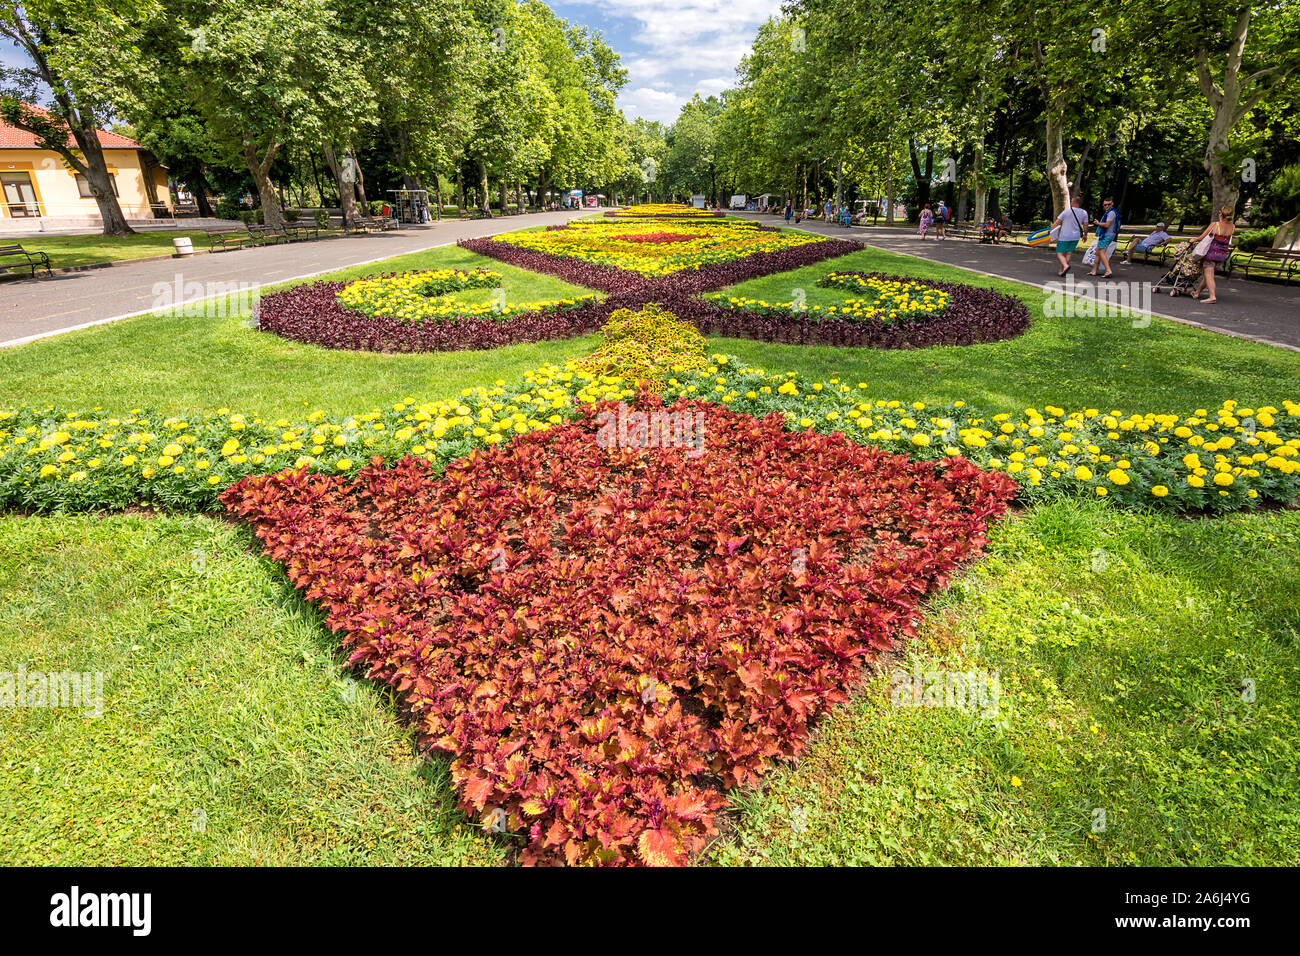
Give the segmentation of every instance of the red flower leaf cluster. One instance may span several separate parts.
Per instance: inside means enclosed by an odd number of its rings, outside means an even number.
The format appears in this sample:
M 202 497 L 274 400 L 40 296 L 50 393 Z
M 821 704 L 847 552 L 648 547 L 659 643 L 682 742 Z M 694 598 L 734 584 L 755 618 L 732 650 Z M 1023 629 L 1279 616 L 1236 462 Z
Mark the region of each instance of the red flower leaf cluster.
M 423 460 L 408 458 L 387 469 L 378 458 L 354 477 L 289 472 L 243 479 L 221 495 L 226 508 L 252 524 L 268 556 L 285 564 L 293 584 L 322 606 L 356 666 L 395 689 L 418 724 L 422 745 L 454 755 L 452 775 L 464 811 L 524 836 L 523 863 L 683 863 L 706 842 L 726 788 L 747 782 L 805 747 L 811 721 L 845 698 L 863 663 L 910 631 L 919 600 L 983 547 L 988 523 L 1003 513 L 1016 485 L 1005 475 L 983 472 L 964 459 L 920 463 L 832 436 L 787 431 L 780 416 L 757 419 L 700 401 L 663 405 L 643 393 L 635 410 L 613 404 L 587 408 L 581 420 L 473 454 L 434 478 Z
M 662 232 L 654 233 L 613 235 L 608 238 L 613 240 L 637 243 L 653 243 L 660 244 L 667 243 L 688 242 L 698 237 L 678 233 Z

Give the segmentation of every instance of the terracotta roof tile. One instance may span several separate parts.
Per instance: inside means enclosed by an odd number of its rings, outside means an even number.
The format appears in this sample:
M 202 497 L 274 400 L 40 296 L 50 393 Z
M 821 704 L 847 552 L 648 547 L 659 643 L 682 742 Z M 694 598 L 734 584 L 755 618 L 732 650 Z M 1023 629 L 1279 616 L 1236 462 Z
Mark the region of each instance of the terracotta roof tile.
M 24 130 L 9 125 L 0 118 L 0 149 L 8 149 L 21 148 L 25 149 L 38 148 L 35 135 Z M 141 149 L 138 143 L 129 138 L 110 131 L 98 130 L 98 136 L 101 147 L 109 149 Z M 69 134 L 69 145 L 73 145 L 73 138 Z

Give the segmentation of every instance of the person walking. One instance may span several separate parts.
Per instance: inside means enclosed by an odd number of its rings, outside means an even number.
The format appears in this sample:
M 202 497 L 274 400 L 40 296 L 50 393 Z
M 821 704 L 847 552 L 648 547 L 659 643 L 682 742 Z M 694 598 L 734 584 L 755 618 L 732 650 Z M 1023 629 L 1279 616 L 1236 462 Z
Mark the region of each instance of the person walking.
M 934 219 L 936 231 L 936 239 L 941 240 L 946 239 L 946 226 L 949 216 L 949 211 L 944 201 L 940 200 L 934 215 Z
M 930 229 L 934 222 L 934 216 L 931 210 L 929 203 L 926 203 L 920 212 L 919 219 L 918 231 L 921 241 L 925 240 Z
M 1106 197 L 1103 201 L 1103 217 L 1095 223 L 1097 240 L 1097 257 L 1092 270 L 1087 275 L 1096 277 L 1109 278 L 1113 276 L 1109 260 L 1111 250 L 1118 238 L 1120 227 L 1120 218 L 1112 199 Z M 1098 266 L 1106 270 L 1099 277 Z
M 792 201 L 787 201 L 784 208 L 784 218 L 788 225 L 792 216 Z
M 1055 252 L 1061 267 L 1058 276 L 1064 277 L 1070 270 L 1071 257 L 1083 235 L 1084 229 L 1089 220 L 1087 212 L 1082 207 L 1078 197 L 1072 197 L 1069 206 L 1057 216 L 1052 231 L 1052 236 L 1056 242 Z
M 1204 301 L 1211 303 L 1217 302 L 1217 298 L 1214 275 L 1217 266 L 1228 259 L 1231 249 L 1232 237 L 1235 231 L 1235 211 L 1233 206 L 1225 205 L 1221 208 L 1219 219 L 1206 228 L 1194 241 L 1198 244 L 1209 237 L 1210 242 L 1202 258 L 1203 266 L 1202 274 L 1192 292 L 1193 298 L 1199 299 L 1202 287 L 1208 288 L 1209 296 Z
M 825 201 L 824 210 L 824 219 L 828 224 L 832 222 L 834 209 L 832 200 L 829 198 Z

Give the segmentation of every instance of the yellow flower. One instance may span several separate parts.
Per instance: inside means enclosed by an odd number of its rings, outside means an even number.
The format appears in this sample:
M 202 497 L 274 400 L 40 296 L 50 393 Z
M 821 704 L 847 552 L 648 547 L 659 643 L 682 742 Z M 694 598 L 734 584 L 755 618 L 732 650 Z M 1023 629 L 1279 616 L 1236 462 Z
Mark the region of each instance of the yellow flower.
M 1154 485 L 1151 490 L 1153 495 L 1157 497 L 1164 497 L 1168 495 L 1169 489 L 1163 485 Z
M 342 472 L 347 471 L 352 468 L 352 463 L 350 459 L 344 458 L 338 460 L 335 467 L 337 471 Z

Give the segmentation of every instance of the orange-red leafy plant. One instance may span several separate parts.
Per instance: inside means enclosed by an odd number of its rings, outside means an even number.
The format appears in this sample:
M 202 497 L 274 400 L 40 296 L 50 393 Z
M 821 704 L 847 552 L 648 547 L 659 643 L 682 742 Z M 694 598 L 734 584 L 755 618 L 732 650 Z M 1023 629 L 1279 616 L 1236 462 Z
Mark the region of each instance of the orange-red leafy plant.
M 1016 486 L 1004 475 L 981 471 L 964 459 L 919 463 L 831 436 L 788 432 L 777 415 L 760 420 L 707 403 L 681 401 L 669 407 L 643 392 L 636 407 L 589 406 L 580 420 L 475 453 L 435 477 L 423 460 L 408 458 L 387 469 L 377 460 L 354 476 L 324 476 L 295 471 L 243 479 L 221 496 L 226 507 L 252 524 L 268 555 L 284 564 L 293 583 L 322 606 L 356 667 L 396 689 L 417 722 L 422 745 L 453 755 L 452 774 L 462 808 L 487 825 L 499 823 L 522 838 L 522 862 L 682 864 L 705 844 L 727 788 L 744 783 L 804 749 L 811 721 L 845 698 L 863 663 L 911 631 L 919 600 L 984 545 L 987 523 L 1002 514 Z M 692 415 L 697 444 L 680 448 L 663 439 L 673 416 Z

